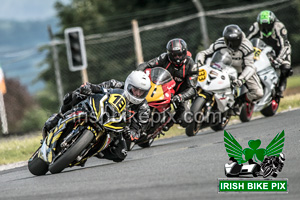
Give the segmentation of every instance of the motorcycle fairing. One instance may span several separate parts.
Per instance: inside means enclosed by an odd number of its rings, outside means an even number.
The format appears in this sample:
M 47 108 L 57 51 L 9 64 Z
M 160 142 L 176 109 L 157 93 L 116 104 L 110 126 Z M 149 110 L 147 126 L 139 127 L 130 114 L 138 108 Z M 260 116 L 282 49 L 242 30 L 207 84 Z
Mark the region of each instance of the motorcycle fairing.
M 175 92 L 173 88 L 175 87 L 176 83 L 173 79 L 172 80 L 162 85 L 157 85 L 151 81 L 151 87 L 146 99 L 150 107 L 155 107 L 159 112 L 163 112 L 170 107 L 171 99 Z

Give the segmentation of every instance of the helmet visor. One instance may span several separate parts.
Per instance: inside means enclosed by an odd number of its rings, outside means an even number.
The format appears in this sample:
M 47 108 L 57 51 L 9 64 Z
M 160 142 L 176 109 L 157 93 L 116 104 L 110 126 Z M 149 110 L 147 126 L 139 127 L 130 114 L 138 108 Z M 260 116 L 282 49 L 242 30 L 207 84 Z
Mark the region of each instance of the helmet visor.
M 128 90 L 131 95 L 137 98 L 142 99 L 146 97 L 148 93 L 149 90 L 144 90 L 136 87 L 130 84 L 128 86 Z
M 228 47 L 234 50 L 237 50 L 239 47 L 241 43 L 241 40 L 239 39 L 232 39 L 228 40 L 230 39 L 225 39 L 225 42 L 227 46 Z
M 259 28 L 261 32 L 267 35 L 270 35 L 272 33 L 273 27 L 273 23 L 267 24 L 269 23 L 261 23 L 263 24 L 259 24 Z
M 184 56 L 182 52 L 180 51 L 175 51 L 177 52 L 172 52 L 172 56 L 175 60 L 179 59 L 177 60 L 182 60 Z

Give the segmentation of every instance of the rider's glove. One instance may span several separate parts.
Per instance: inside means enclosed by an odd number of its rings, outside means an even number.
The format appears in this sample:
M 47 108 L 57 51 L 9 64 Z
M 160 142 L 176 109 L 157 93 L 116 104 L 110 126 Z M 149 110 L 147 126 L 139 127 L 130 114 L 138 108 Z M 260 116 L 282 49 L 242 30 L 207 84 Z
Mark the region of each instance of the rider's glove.
M 125 128 L 123 133 L 123 137 L 126 139 L 129 139 L 134 142 L 139 139 L 139 133 L 131 130 L 128 126 L 126 127 Z
M 130 131 L 131 133 L 131 141 L 132 141 L 134 142 L 138 140 L 140 136 L 138 132 L 139 131 Z
M 181 103 L 182 101 L 182 97 L 179 93 L 178 95 L 173 96 L 172 101 L 175 105 L 177 105 Z
M 235 79 L 232 83 L 233 86 L 236 87 L 241 87 L 244 83 L 244 81 L 240 79 Z
M 272 61 L 272 66 L 275 68 L 279 68 L 281 65 L 283 61 L 281 60 L 283 59 L 277 58 L 276 59 Z
M 198 61 L 197 59 L 197 67 L 200 67 L 204 65 L 204 60 L 199 59 Z
M 85 85 L 80 87 L 80 93 L 86 95 L 90 95 L 92 92 L 92 90 L 89 84 L 87 84 Z

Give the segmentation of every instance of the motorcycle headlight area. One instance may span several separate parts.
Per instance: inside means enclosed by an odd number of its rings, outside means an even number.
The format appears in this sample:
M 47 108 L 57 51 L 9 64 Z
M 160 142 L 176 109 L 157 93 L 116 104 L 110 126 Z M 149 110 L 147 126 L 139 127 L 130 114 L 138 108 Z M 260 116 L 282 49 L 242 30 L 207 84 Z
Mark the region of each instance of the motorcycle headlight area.
M 218 75 L 218 73 L 216 71 L 212 70 L 211 70 L 209 74 L 209 77 L 212 79 L 216 78 Z

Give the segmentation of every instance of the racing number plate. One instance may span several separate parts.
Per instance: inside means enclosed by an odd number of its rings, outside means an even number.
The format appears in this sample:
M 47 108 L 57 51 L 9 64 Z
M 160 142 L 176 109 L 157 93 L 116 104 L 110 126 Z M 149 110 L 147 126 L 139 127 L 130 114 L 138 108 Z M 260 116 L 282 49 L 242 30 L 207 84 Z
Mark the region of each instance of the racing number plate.
M 198 81 L 201 82 L 202 82 L 206 79 L 207 73 L 205 69 L 201 69 L 199 70 Z
M 121 113 L 124 109 L 126 106 L 126 101 L 124 97 L 122 95 L 118 94 L 111 94 L 109 99 L 108 102 L 116 108 L 119 113 Z
M 254 58 L 255 60 L 259 60 L 259 55 L 260 57 L 261 50 L 255 47 L 253 47 L 254 49 Z

